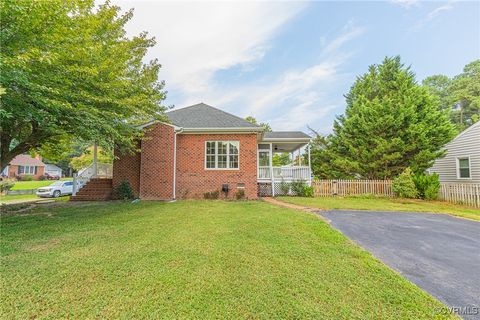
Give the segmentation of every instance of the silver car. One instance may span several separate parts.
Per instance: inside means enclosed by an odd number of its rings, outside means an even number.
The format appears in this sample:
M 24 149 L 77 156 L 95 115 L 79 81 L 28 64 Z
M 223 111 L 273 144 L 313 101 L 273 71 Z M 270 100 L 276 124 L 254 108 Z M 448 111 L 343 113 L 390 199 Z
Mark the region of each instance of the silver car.
M 38 189 L 37 190 L 36 195 L 39 197 L 56 197 L 54 198 L 64 195 L 71 195 L 73 191 L 73 182 L 71 181 L 57 181 L 46 187 L 42 187 Z

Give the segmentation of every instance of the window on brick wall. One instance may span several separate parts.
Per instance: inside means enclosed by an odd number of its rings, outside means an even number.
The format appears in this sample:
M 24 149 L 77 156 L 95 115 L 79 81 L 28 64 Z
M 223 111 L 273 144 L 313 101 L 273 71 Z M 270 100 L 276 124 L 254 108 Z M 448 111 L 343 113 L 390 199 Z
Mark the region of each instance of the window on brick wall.
M 205 162 L 205 169 L 239 169 L 239 141 L 206 141 Z
M 19 166 L 18 169 L 18 173 L 21 174 L 32 174 L 32 175 L 36 174 L 36 166 Z

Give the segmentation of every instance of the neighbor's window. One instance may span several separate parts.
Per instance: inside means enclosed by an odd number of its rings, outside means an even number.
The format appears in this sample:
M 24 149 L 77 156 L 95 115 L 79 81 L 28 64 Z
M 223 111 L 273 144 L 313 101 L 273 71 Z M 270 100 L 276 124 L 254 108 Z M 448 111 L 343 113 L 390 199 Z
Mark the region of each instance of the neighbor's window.
M 239 141 L 206 141 L 206 148 L 205 167 L 208 169 L 239 169 Z
M 461 178 L 470 178 L 470 163 L 469 158 L 459 158 L 457 159 L 458 163 L 458 177 Z
M 18 171 L 19 174 L 35 174 L 36 168 L 35 166 L 19 166 Z

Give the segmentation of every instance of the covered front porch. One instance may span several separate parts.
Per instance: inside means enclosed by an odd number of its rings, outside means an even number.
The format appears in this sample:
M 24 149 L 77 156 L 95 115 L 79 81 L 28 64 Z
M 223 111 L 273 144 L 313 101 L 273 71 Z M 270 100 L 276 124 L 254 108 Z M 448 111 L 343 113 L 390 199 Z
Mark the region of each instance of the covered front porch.
M 292 131 L 288 132 L 265 132 L 258 144 L 257 179 L 259 186 L 259 190 L 263 190 L 266 192 L 260 192 L 261 195 L 270 195 L 275 196 L 276 192 L 279 193 L 281 183 L 289 183 L 297 181 L 303 181 L 310 186 L 312 178 L 310 158 L 310 149 L 309 144 L 311 137 L 302 132 Z M 276 154 L 282 157 L 275 158 Z

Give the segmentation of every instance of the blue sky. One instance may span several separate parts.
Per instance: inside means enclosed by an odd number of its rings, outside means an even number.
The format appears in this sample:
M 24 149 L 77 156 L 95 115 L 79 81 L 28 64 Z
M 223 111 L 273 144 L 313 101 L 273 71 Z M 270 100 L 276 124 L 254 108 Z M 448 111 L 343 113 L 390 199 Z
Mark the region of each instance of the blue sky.
M 168 97 L 165 103 L 180 108 L 199 102 L 203 102 L 243 117 L 252 115 L 262 122 L 269 122 L 275 130 L 307 130 L 307 125 L 322 133 L 329 133 L 335 116 L 344 112 L 344 96 L 357 76 L 365 72 L 369 64 L 380 63 L 385 56 L 400 55 L 404 63 L 411 66 L 419 81 L 430 75 L 439 74 L 453 76 L 461 72 L 464 65 L 480 57 L 480 2 L 440 1 L 423 2 L 412 0 L 379 1 L 295 2 L 192 2 L 130 1 L 118 0 L 113 2 L 124 9 L 135 8 L 134 17 L 127 27 L 130 36 L 146 30 L 156 38 L 157 45 L 149 51 L 147 59 L 158 58 L 163 67 L 159 77 L 165 80 Z

